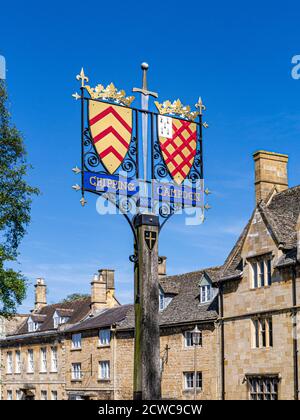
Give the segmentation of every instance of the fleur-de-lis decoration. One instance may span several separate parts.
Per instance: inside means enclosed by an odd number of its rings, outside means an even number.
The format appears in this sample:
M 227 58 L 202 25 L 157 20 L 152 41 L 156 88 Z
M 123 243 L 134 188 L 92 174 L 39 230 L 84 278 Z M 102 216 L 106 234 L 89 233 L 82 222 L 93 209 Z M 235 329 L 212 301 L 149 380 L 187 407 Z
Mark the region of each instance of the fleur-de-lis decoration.
M 76 78 L 78 81 L 81 80 L 81 87 L 84 87 L 85 86 L 85 82 L 88 82 L 89 80 L 87 76 L 85 76 L 84 69 L 82 68 L 80 72 L 76 77 Z
M 199 109 L 199 114 L 201 115 L 204 113 L 202 112 L 206 110 L 206 106 L 203 104 L 202 99 L 203 98 L 199 97 L 197 104 L 194 106 Z

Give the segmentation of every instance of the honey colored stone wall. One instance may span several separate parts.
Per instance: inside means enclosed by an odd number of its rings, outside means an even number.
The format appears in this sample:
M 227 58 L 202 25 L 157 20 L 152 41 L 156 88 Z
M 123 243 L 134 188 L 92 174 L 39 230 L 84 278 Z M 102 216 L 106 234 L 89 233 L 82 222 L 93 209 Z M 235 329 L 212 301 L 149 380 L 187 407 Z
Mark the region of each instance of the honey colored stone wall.
M 225 377 L 226 383 L 225 392 L 226 399 L 249 399 L 248 387 L 245 378 L 245 374 L 278 374 L 280 378 L 279 389 L 279 399 L 293 399 L 293 362 L 292 339 L 292 329 L 291 318 L 289 314 L 280 314 L 272 317 L 273 325 L 273 347 L 267 348 L 252 348 L 251 337 L 251 319 L 238 320 L 225 323 Z
M 71 335 L 68 335 L 65 341 L 66 349 L 66 389 L 68 397 L 72 394 L 77 394 L 90 399 L 114 399 L 114 380 L 115 364 L 114 351 L 115 339 L 113 333 L 110 345 L 106 346 L 99 346 L 98 330 L 93 330 L 91 331 L 86 331 L 82 333 L 82 340 L 81 349 L 72 349 L 72 344 Z M 110 380 L 100 380 L 99 375 L 99 361 L 109 361 L 110 365 Z M 81 363 L 82 374 L 82 380 L 73 380 L 71 371 L 72 363 Z
M 242 280 L 229 282 L 225 285 L 224 294 L 224 316 L 228 317 L 260 311 L 292 306 L 291 277 L 291 271 L 281 274 L 273 268 L 272 273 L 272 285 L 254 289 L 252 288 L 251 279 L 251 258 L 262 254 L 273 253 L 272 265 L 274 265 L 282 253 L 277 247 L 270 233 L 259 212 L 260 211 L 256 211 L 250 228 L 242 250 L 242 256 L 244 263 L 244 272 Z
M 64 363 L 65 353 L 64 346 L 60 344 L 58 340 L 53 340 L 49 341 L 45 341 L 37 344 L 23 344 L 13 345 L 9 347 L 2 348 L 1 356 L 2 376 L 2 399 L 7 399 L 7 390 L 13 390 L 13 399 L 16 399 L 16 391 L 28 387 L 28 385 L 37 400 L 41 399 L 41 391 L 47 391 L 48 399 L 51 399 L 51 391 L 57 391 L 58 395 L 58 399 L 66 399 L 65 388 L 65 368 Z M 40 348 L 44 346 L 47 350 L 47 373 L 40 373 Z M 51 356 L 50 352 L 51 346 L 56 346 L 58 353 L 58 367 L 57 372 L 51 372 Z M 28 349 L 32 349 L 34 353 L 34 373 L 27 373 L 27 359 Z M 15 353 L 18 349 L 21 353 L 21 358 L 22 366 L 20 374 L 15 373 Z M 7 354 L 10 350 L 13 354 L 13 374 L 7 374 Z
M 194 399 L 194 390 L 185 391 L 183 372 L 194 372 L 195 368 L 195 352 L 194 348 L 185 347 L 183 332 L 187 329 L 191 330 L 195 326 L 183 328 L 165 329 L 161 332 L 160 354 L 163 361 L 162 380 L 162 398 L 183 400 L 188 399 Z M 201 371 L 203 378 L 203 389 L 196 394 L 196 399 L 217 399 L 217 385 L 218 367 L 217 344 L 217 332 L 213 324 L 208 324 L 202 327 L 198 325 L 201 330 L 203 327 L 202 338 L 202 346 L 197 347 L 196 352 L 196 370 Z M 130 333 L 118 333 L 117 348 L 117 399 L 125 399 L 132 398 L 133 376 L 133 340 Z

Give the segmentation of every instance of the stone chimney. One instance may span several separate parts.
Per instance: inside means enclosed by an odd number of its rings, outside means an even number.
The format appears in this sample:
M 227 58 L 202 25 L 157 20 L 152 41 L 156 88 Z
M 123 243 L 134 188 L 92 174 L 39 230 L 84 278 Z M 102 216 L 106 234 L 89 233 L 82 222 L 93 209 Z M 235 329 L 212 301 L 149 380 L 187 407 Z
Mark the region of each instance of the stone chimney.
M 91 309 L 93 312 L 104 308 L 105 307 L 111 307 L 116 305 L 117 303 L 114 297 L 115 292 L 114 283 L 114 270 L 106 269 L 100 269 L 97 274 L 95 274 L 93 279 L 91 283 Z
M 37 280 L 35 286 L 35 304 L 34 311 L 37 311 L 47 305 L 47 300 L 46 296 L 47 288 L 45 282 L 43 278 L 37 278 Z
M 287 171 L 288 155 L 265 151 L 258 151 L 253 154 L 255 165 L 255 184 L 256 204 L 262 200 L 267 201 L 272 191 L 276 188 L 277 192 L 280 192 L 288 188 L 288 178 Z
M 99 274 L 95 274 L 93 279 L 91 283 L 91 310 L 94 311 L 98 310 L 102 308 L 106 305 L 106 282 L 103 277 L 100 273 Z
M 166 265 L 167 257 L 163 256 L 159 258 L 158 273 L 159 277 L 166 276 L 167 274 L 167 270 Z

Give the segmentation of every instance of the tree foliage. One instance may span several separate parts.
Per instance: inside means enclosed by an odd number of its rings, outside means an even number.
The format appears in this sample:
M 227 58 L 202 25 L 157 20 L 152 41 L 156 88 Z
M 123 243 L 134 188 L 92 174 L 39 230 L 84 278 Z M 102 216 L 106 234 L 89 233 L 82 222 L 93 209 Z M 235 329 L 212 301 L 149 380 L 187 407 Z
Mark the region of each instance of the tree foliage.
M 72 302 L 80 299 L 87 298 L 91 295 L 86 294 L 74 293 L 69 295 L 62 301 L 63 303 Z
M 30 213 L 32 200 L 32 196 L 39 193 L 38 189 L 31 187 L 26 181 L 27 172 L 30 167 L 26 160 L 26 153 L 22 136 L 16 127 L 11 124 L 11 118 L 8 109 L 8 100 L 6 86 L 4 81 L 0 79 L 0 315 L 7 316 L 15 312 L 17 304 L 20 304 L 24 298 L 26 293 L 26 281 L 23 275 L 11 268 L 7 268 L 7 264 L 16 261 L 18 253 L 18 247 L 23 237 L 26 232 L 26 228 L 30 221 Z

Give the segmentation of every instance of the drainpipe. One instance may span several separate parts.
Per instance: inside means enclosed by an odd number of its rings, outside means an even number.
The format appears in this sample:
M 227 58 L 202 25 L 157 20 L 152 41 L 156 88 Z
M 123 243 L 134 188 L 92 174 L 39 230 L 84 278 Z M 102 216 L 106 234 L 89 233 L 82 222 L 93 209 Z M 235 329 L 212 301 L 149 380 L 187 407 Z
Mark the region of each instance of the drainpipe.
M 116 358 L 117 344 L 116 331 L 116 327 L 114 324 L 112 328 L 113 344 L 113 400 L 117 399 L 116 398 L 116 379 L 117 375 L 116 370 Z
M 297 330 L 297 310 L 293 308 L 292 314 L 292 318 L 293 326 L 292 324 L 293 338 L 293 354 L 294 376 L 294 400 L 298 400 L 299 398 L 299 382 L 298 375 L 299 377 L 298 368 L 298 353 Z M 295 308 L 297 305 L 297 293 L 296 278 L 297 280 L 296 266 L 292 266 L 292 303 Z
M 223 316 L 224 316 L 223 295 L 223 285 L 221 282 L 219 285 L 219 304 L 220 316 L 221 320 L 220 321 L 220 340 L 221 352 L 220 359 L 221 389 L 221 400 L 225 400 L 225 362 L 224 364 L 225 358 L 225 351 L 224 347 L 225 347 L 224 326 Z

